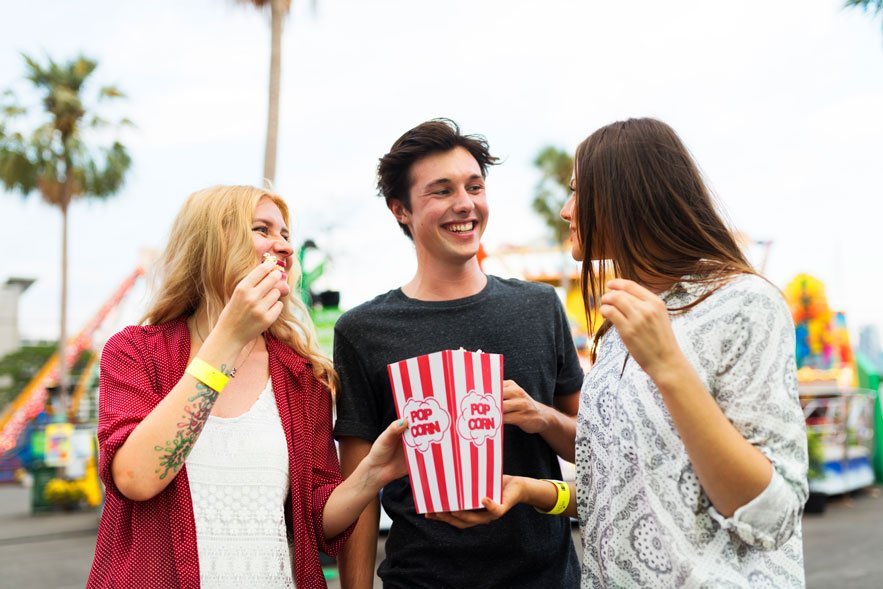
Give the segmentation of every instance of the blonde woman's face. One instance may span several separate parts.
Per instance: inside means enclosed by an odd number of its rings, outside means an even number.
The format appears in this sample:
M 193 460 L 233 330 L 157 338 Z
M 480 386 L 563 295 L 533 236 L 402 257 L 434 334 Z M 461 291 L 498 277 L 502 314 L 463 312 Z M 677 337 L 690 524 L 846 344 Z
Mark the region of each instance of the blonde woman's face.
M 284 298 L 290 293 L 291 288 L 287 281 L 289 272 L 292 266 L 294 251 L 290 242 L 290 234 L 279 208 L 269 197 L 263 197 L 259 202 L 255 210 L 252 225 L 252 236 L 256 254 L 256 264 L 262 263 L 265 254 L 270 254 L 276 257 L 283 273 L 276 287 Z

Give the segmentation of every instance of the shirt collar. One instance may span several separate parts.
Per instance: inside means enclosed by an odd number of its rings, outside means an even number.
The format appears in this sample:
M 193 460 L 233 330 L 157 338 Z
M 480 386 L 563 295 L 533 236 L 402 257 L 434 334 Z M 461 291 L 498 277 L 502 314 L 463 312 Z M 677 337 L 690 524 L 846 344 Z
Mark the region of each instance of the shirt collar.
M 666 304 L 669 309 L 681 307 L 689 304 L 699 298 L 715 285 L 705 281 L 700 275 L 684 275 L 668 289 L 659 295 Z

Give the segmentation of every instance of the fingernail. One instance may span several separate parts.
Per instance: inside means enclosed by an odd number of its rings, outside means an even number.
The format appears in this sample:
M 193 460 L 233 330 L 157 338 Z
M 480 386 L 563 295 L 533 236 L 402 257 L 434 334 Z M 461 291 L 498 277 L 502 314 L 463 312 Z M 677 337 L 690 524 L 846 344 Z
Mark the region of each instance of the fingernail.
M 402 427 L 404 424 L 404 420 L 399 420 L 397 424 L 398 427 Z

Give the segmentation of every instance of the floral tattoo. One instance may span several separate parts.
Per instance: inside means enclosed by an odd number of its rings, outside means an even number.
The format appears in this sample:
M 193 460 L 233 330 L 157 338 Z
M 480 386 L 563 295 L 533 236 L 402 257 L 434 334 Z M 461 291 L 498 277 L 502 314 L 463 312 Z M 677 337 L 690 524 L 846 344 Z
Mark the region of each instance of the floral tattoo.
M 159 467 L 155 472 L 159 474 L 159 479 L 164 480 L 171 471 L 175 475 L 180 469 L 191 451 L 209 416 L 219 393 L 201 382 L 197 382 L 196 393 L 187 400 L 193 404 L 184 408 L 185 413 L 177 425 L 178 430 L 174 438 L 166 442 L 164 446 L 157 445 L 154 449 L 160 453 L 160 460 Z M 226 367 L 222 364 L 221 371 L 226 373 Z

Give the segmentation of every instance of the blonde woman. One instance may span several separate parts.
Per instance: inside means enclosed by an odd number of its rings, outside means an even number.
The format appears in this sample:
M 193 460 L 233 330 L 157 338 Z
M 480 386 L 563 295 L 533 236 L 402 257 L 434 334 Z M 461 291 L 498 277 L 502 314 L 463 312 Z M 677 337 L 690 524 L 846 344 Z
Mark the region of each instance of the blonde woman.
M 398 437 L 406 426 L 395 422 L 381 435 L 357 470 L 343 484 L 331 433 L 331 391 L 336 377 L 330 362 L 319 352 L 305 309 L 291 289 L 300 277 L 290 241 L 288 208 L 280 196 L 249 186 L 217 186 L 191 194 L 176 218 L 159 269 L 159 289 L 141 325 L 128 327 L 110 338 L 102 353 L 99 422 L 100 470 L 107 492 L 88 587 L 294 587 L 325 587 L 317 551 L 335 554 L 347 538 L 358 515 L 384 484 L 405 474 Z

